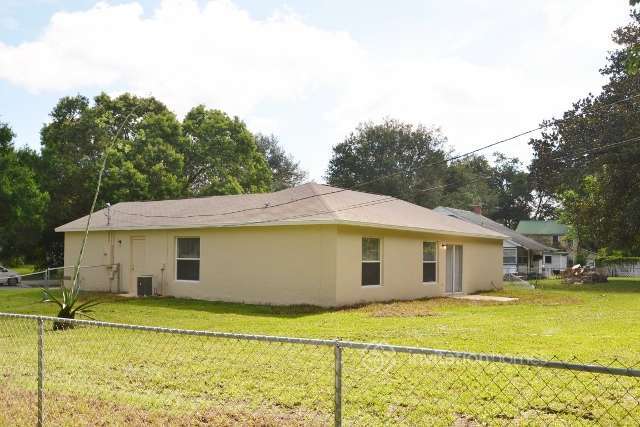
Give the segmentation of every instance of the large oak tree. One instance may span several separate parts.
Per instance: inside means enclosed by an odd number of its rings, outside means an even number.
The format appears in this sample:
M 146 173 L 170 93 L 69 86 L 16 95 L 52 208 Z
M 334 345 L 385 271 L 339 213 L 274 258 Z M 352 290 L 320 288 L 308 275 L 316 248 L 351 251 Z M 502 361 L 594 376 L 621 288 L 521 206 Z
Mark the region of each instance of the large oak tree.
M 16 150 L 12 141 L 15 135 L 6 123 L 0 123 L 0 258 L 8 263 L 18 263 L 22 261 L 33 261 L 35 257 L 44 255 L 38 248 L 38 242 L 44 226 L 44 213 L 49 199 L 47 194 L 40 189 L 32 166 L 36 157 L 35 153 L 29 150 Z
M 633 139 L 640 136 L 640 75 L 629 72 L 627 64 L 634 48 L 640 44 L 640 14 L 633 11 L 631 23 L 616 30 L 613 37 L 619 48 L 611 53 L 601 72 L 608 80 L 599 95 L 590 95 L 578 101 L 560 118 L 545 122 L 546 129 L 541 138 L 533 139 L 534 158 L 531 165 L 531 173 L 535 178 L 535 190 L 541 194 L 554 197 L 563 205 L 562 218 L 572 225 L 581 244 L 588 249 L 598 249 L 604 247 L 640 254 L 640 161 L 640 142 Z

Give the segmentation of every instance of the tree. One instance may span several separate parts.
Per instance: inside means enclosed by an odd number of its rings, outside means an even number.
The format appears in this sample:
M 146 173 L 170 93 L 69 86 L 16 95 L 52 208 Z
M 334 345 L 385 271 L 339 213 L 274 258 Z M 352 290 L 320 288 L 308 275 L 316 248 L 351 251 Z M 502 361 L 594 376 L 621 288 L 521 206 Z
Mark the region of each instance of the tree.
M 627 56 L 624 62 L 626 71 L 630 75 L 636 75 L 640 69 L 640 44 L 635 44 L 629 45 Z M 640 4 L 640 0 L 629 0 L 630 7 L 634 7 L 639 4 Z M 632 16 L 638 12 L 632 11 Z
M 34 254 L 37 250 L 37 244 L 44 225 L 43 215 L 49 199 L 47 194 L 39 188 L 34 171 L 20 160 L 34 154 L 28 150 L 15 151 L 12 141 L 15 135 L 6 123 L 0 123 L 0 207 L 0 258 L 11 263 L 17 263 L 20 259 L 27 260 L 32 260 Z
M 242 121 L 236 117 L 232 118 L 222 111 L 207 109 L 201 105 L 188 112 L 183 122 L 183 129 L 186 141 L 182 151 L 185 161 L 184 173 L 188 193 L 195 196 L 265 192 L 271 189 L 271 172 L 264 157 L 257 147 L 253 136 Z
M 509 158 L 500 153 L 494 153 L 495 163 L 492 168 L 489 183 L 490 187 L 496 194 L 496 199 L 493 211 L 490 215 L 491 218 L 503 224 L 508 227 L 515 229 L 520 220 L 529 219 L 532 213 L 531 208 L 533 197 L 530 189 L 529 178 L 529 174 L 524 170 L 520 161 L 516 158 Z
M 565 219 L 569 220 L 574 227 L 581 244 L 594 245 L 589 249 L 597 249 L 597 244 L 640 254 L 640 245 L 637 237 L 640 233 L 640 217 L 637 213 L 640 208 L 640 143 L 632 139 L 640 136 L 640 101 L 637 96 L 640 88 L 640 75 L 629 73 L 626 64 L 630 53 L 640 42 L 640 13 L 632 12 L 633 21 L 626 26 L 615 30 L 613 39 L 621 47 L 610 54 L 607 65 L 600 72 L 609 79 L 598 96 L 590 95 L 578 101 L 559 119 L 550 120 L 544 123 L 546 129 L 540 138 L 533 139 L 530 143 L 534 150 L 534 158 L 530 168 L 532 176 L 536 179 L 535 190 L 561 201 Z M 579 198 L 592 199 L 599 197 L 598 203 L 579 203 L 579 209 L 568 205 L 579 202 Z M 593 218 L 602 218 L 602 224 L 593 223 Z M 603 219 L 602 212 L 608 212 Z
M 459 209 L 468 210 L 474 205 L 478 205 L 482 206 L 484 215 L 491 217 L 494 213 L 497 202 L 497 195 L 495 190 L 491 186 L 491 181 L 493 170 L 487 159 L 483 156 L 469 156 L 451 162 L 446 171 L 446 188 L 443 189 L 438 204 Z
M 277 191 L 295 186 L 306 180 L 307 174 L 293 158 L 290 154 L 287 154 L 280 144 L 277 138 L 273 135 L 268 135 L 256 134 L 255 138 L 258 149 L 265 157 L 268 165 L 272 173 L 272 180 L 271 191 Z
M 325 178 L 330 185 L 392 196 L 426 206 L 435 206 L 443 190 L 429 191 L 421 191 L 428 187 L 438 186 L 445 183 L 447 165 L 445 161 L 447 154 L 445 146 L 446 139 L 438 129 L 427 128 L 421 125 L 413 125 L 394 120 L 388 119 L 379 124 L 369 122 L 360 124 L 345 140 L 334 147 L 333 152 Z
M 609 233 L 615 229 L 609 225 L 613 222 L 619 222 L 623 227 L 626 219 L 617 212 L 609 212 L 608 207 L 606 186 L 606 177 L 600 174 L 600 176 L 590 175 L 585 176 L 577 188 L 564 191 L 560 196 L 563 206 L 560 217 L 564 222 L 572 225 L 573 233 L 579 237 L 581 245 L 596 248 L 601 248 L 611 244 L 618 248 L 625 243 L 616 241 L 616 236 Z M 628 237 L 636 240 L 635 245 L 640 244 L 640 235 Z
M 447 162 L 450 150 L 446 144 L 446 138 L 437 130 L 391 120 L 386 120 L 381 124 L 363 123 L 344 141 L 334 147 L 326 177 L 329 184 L 340 187 L 394 196 L 432 209 L 439 205 L 468 210 L 475 204 L 482 204 L 485 215 L 514 228 L 519 220 L 529 218 L 531 197 L 528 184 L 528 174 L 523 170 L 519 161 L 496 154 L 496 161 L 493 167 L 484 156 L 468 156 Z
M 39 179 L 42 186 L 50 195 L 51 203 L 46 215 L 43 243 L 47 250 L 47 264 L 56 265 L 62 263 L 62 237 L 53 231 L 54 228 L 87 213 L 95 187 L 101 158 L 105 146 L 115 133 L 117 128 L 124 123 L 123 131 L 113 146 L 107 150 L 108 162 L 98 206 L 102 206 L 107 202 L 116 203 L 120 201 L 143 200 L 155 200 L 182 196 L 184 192 L 183 157 L 180 151 L 184 143 L 179 122 L 174 115 L 161 103 L 153 98 L 141 98 L 126 94 L 112 99 L 104 93 L 95 98 L 93 106 L 84 96 L 65 97 L 60 100 L 51 113 L 51 122 L 41 130 L 42 158 Z M 129 120 L 124 119 L 130 114 Z

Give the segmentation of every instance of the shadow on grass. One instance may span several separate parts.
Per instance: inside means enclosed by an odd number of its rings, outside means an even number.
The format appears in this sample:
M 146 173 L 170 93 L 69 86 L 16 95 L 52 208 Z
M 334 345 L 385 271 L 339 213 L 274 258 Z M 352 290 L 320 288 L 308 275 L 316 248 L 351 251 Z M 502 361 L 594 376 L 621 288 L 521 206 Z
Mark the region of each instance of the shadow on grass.
M 135 307 L 142 307 L 152 309 L 160 309 L 183 310 L 203 312 L 211 314 L 228 314 L 265 317 L 295 318 L 335 311 L 338 309 L 320 307 L 311 305 L 291 305 L 287 306 L 271 305 L 263 305 L 200 300 L 169 297 L 146 297 L 142 298 L 120 297 L 112 298 L 107 302 L 115 302 Z M 102 294 L 94 293 L 92 296 L 100 297 Z
M 579 304 L 583 302 L 579 295 L 604 294 L 640 294 L 640 280 L 636 278 L 610 278 L 608 283 L 575 285 L 562 284 L 559 280 L 542 280 L 537 282 L 537 289 L 531 290 L 509 287 L 501 291 L 482 292 L 482 294 L 518 297 L 519 301 L 510 303 L 458 300 L 447 298 L 432 298 L 404 301 L 375 302 L 345 307 L 329 308 L 310 305 L 298 305 L 284 306 L 235 303 L 166 297 L 131 298 L 107 293 L 83 292 L 82 300 L 97 298 L 104 302 L 98 307 L 99 311 L 120 311 L 121 308 L 130 307 L 132 311 L 145 312 L 149 315 L 158 314 L 167 317 L 167 310 L 178 310 L 186 313 L 193 312 L 195 317 L 201 314 L 251 316 L 267 318 L 293 319 L 333 312 L 356 312 L 375 317 L 413 317 L 432 316 L 447 309 L 468 306 L 523 305 L 554 305 Z M 17 299 L 10 311 L 51 313 L 47 305 L 33 300 L 33 294 L 29 292 L 19 295 L 7 295 L 8 300 Z

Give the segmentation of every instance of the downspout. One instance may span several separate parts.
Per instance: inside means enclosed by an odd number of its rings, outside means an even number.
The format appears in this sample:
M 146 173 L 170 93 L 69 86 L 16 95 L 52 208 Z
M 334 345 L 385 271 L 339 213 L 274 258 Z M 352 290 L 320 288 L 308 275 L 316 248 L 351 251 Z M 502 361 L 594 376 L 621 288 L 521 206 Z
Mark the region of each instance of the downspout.
M 109 257 L 108 261 L 109 265 L 108 267 L 110 271 L 109 278 L 109 291 L 113 293 L 114 268 L 114 235 L 112 231 L 108 231 L 108 239 Z

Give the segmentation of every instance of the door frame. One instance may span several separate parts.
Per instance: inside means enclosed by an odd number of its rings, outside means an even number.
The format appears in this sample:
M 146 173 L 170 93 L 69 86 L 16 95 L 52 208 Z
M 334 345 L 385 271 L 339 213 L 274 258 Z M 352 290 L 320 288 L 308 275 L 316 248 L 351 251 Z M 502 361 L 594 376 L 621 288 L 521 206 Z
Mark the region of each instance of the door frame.
M 464 265 L 463 258 L 464 256 L 463 245 L 459 244 L 447 244 L 445 255 L 445 270 L 446 276 L 444 293 L 447 295 L 455 295 L 464 294 L 464 290 L 462 278 L 464 277 L 463 266 Z M 449 262 L 450 258 L 449 253 L 451 249 L 451 263 L 452 261 L 451 276 L 449 273 Z M 459 284 L 460 290 L 456 291 L 456 281 L 459 280 Z M 448 290 L 449 280 L 451 280 L 451 291 Z M 460 272 L 459 277 L 455 276 L 459 269 Z M 456 264 L 460 264 L 458 269 Z M 458 256 L 458 250 L 460 255 Z
M 130 252 L 129 263 L 129 278 L 128 282 L 129 287 L 128 292 L 137 295 L 137 277 L 134 273 L 135 264 L 134 263 L 134 241 L 144 241 L 144 246 L 145 268 L 146 270 L 146 236 L 142 235 L 135 235 L 130 237 L 130 247 L 129 254 Z M 139 272 L 139 274 L 144 274 L 143 272 Z

